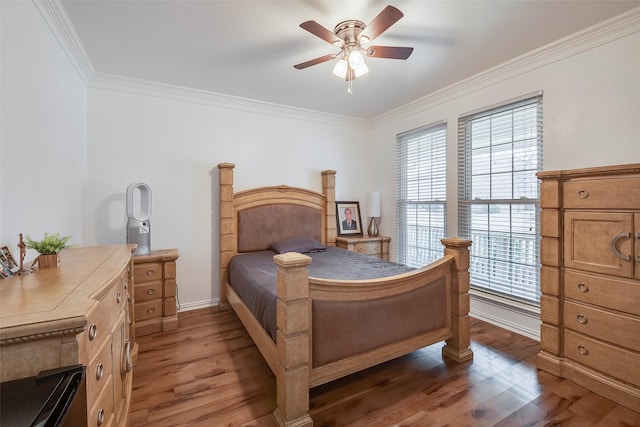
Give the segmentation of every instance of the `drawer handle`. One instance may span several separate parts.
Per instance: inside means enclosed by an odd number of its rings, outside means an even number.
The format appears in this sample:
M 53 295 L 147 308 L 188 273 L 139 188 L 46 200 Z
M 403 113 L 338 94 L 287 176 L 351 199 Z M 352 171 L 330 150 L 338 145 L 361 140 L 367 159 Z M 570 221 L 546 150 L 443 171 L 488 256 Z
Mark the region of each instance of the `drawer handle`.
M 124 289 L 127 290 L 128 288 L 128 279 L 124 279 L 123 281 Z
M 99 381 L 102 377 L 104 373 L 104 368 L 102 363 L 99 363 L 96 368 L 96 380 L 98 380 Z
M 580 354 L 585 356 L 589 354 L 589 352 L 587 348 L 583 345 L 579 345 L 578 344 L 577 349 Z
M 155 307 L 150 307 L 147 309 L 147 313 L 149 314 L 151 314 L 155 311 Z
M 89 340 L 92 341 L 96 338 L 97 334 L 97 325 L 92 323 L 89 329 Z
M 578 290 L 583 293 L 585 293 L 589 291 L 589 286 L 584 283 L 579 283 L 578 286 Z
M 614 236 L 610 243 L 611 249 L 615 256 L 625 261 L 629 261 L 631 259 L 630 255 L 624 255 L 618 251 L 617 247 L 616 246 L 618 240 L 622 238 L 626 238 L 630 237 L 630 233 L 628 232 L 620 232 Z
M 125 373 L 131 372 L 132 370 L 131 348 L 131 344 L 130 340 L 127 339 L 125 343 L 124 354 L 124 363 Z
M 150 270 L 147 270 L 146 274 L 148 275 L 146 276 L 151 276 L 155 275 L 155 270 L 151 269 L 149 269 Z
M 153 295 L 155 293 L 155 289 L 151 288 L 149 289 L 145 292 L 149 295 Z
M 640 239 L 640 232 L 637 232 L 635 235 L 636 240 L 637 239 Z M 640 255 L 637 255 L 635 260 L 637 261 L 635 262 L 640 262 Z
M 578 194 L 578 197 L 582 199 L 585 199 L 589 197 L 589 191 L 582 189 L 584 190 L 579 190 L 577 194 Z
M 105 419 L 105 413 L 104 409 L 101 408 L 98 412 L 96 422 L 97 422 L 97 426 L 101 426 L 104 423 Z
M 116 296 L 116 300 L 118 304 L 120 304 L 122 300 L 122 294 L 119 292 L 117 292 Z
M 576 316 L 577 318 L 578 323 L 583 324 L 587 324 L 588 321 L 585 315 L 583 314 L 579 314 Z

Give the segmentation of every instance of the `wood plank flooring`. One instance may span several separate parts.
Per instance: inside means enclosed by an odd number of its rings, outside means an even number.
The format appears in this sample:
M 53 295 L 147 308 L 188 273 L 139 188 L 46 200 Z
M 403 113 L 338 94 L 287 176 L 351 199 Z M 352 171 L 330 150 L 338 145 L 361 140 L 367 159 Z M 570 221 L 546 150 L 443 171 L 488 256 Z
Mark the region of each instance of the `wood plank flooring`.
M 603 426 L 640 426 L 640 414 L 620 406 L 573 383 L 536 369 L 535 356 L 539 349 L 538 342 L 472 318 L 472 336 L 473 362 L 458 364 L 440 357 L 442 345 L 438 344 L 311 390 L 310 413 L 315 426 Z M 139 337 L 139 358 L 134 370 L 130 425 L 162 427 L 177 426 L 274 426 L 271 413 L 275 408 L 275 378 L 233 311 L 218 312 L 215 308 L 179 313 L 180 326 L 178 330 Z

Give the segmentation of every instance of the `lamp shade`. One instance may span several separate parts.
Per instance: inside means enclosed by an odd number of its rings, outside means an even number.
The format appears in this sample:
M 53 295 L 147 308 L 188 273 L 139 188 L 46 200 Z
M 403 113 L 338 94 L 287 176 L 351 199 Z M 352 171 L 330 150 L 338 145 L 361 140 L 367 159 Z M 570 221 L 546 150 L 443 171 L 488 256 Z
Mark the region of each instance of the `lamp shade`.
M 380 192 L 376 191 L 371 191 L 367 193 L 366 205 L 367 211 L 367 215 L 370 217 L 381 217 L 381 197 Z

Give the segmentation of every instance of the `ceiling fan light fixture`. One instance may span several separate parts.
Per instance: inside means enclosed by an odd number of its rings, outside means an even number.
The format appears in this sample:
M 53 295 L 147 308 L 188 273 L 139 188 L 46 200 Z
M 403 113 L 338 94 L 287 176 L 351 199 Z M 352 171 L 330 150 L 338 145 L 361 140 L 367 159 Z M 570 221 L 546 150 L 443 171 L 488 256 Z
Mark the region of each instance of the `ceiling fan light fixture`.
M 369 72 L 369 70 L 364 60 L 364 58 L 360 51 L 356 49 L 352 49 L 349 53 L 348 59 L 349 65 L 354 72 L 355 77 L 359 77 Z
M 343 79 L 346 78 L 348 68 L 348 64 L 346 60 L 342 57 L 336 64 L 333 69 L 333 74 Z

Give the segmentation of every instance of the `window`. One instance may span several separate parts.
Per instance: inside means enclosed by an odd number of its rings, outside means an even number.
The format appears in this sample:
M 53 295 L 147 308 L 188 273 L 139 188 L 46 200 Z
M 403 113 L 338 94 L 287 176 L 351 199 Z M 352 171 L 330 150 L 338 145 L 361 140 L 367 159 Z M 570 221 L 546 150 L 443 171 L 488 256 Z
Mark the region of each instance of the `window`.
M 396 193 L 398 258 L 399 262 L 415 267 L 419 267 L 429 264 L 442 256 L 445 251 L 439 239 L 445 238 L 446 198 L 446 122 L 435 124 L 397 135 L 396 166 Z
M 535 174 L 542 168 L 542 97 L 540 93 L 482 112 L 469 114 L 459 119 L 459 234 L 472 240 L 470 267 L 471 287 L 536 305 L 539 305 L 539 185 Z

